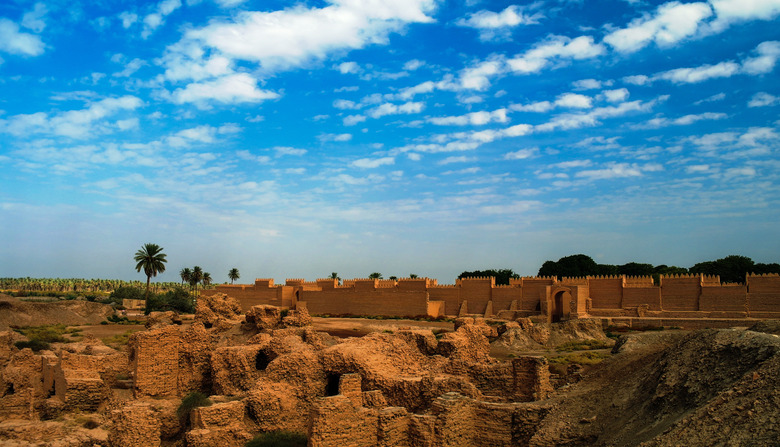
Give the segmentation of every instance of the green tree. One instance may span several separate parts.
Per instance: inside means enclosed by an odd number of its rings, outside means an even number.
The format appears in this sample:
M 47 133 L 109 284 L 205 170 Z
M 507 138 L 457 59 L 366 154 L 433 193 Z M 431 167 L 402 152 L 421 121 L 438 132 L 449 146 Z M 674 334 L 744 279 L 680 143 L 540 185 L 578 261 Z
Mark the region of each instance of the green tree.
M 199 266 L 194 266 L 190 278 L 190 284 L 194 290 L 194 291 L 197 296 L 197 287 L 203 278 L 203 269 Z
M 517 279 L 521 277 L 510 269 L 501 269 L 497 270 L 493 269 L 486 269 L 488 270 L 464 271 L 458 277 L 458 279 L 473 277 L 495 277 L 495 285 L 509 285 L 510 279 Z
M 367 277 L 370 279 L 382 279 L 382 274 L 378 272 L 373 272 Z
M 148 243 L 135 253 L 134 260 L 137 262 L 136 269 L 139 273 L 143 269 L 146 276 L 147 276 L 146 296 L 147 300 L 149 296 L 150 281 L 152 277 L 165 271 L 166 255 L 161 251 L 164 249 L 156 244 Z
M 578 254 L 560 258 L 557 262 L 547 260 L 538 271 L 538 276 L 554 276 L 559 278 L 564 277 L 581 277 L 600 274 L 598 265 L 593 259 L 586 255 L 582 254 Z
M 740 283 L 745 283 L 745 274 L 754 272 L 755 268 L 755 263 L 750 257 L 735 255 L 730 255 L 715 261 L 711 261 L 699 263 L 690 268 L 690 272 L 695 274 L 716 275 L 720 276 L 721 282 Z
M 190 277 L 192 273 L 191 269 L 187 267 L 183 268 L 180 272 L 180 276 L 182 280 L 182 284 L 186 283 L 189 284 Z
M 231 281 L 231 285 L 236 280 L 240 278 L 239 270 L 237 268 L 233 268 L 229 270 L 228 276 Z
M 418 278 L 418 275 L 416 274 L 410 273 L 409 276 L 410 279 L 414 279 Z
M 339 277 L 337 272 L 332 272 L 330 276 L 331 279 L 335 279 L 339 282 L 337 282 L 340 286 L 341 282 L 341 278 Z
M 204 288 L 210 285 L 212 281 L 212 279 L 210 273 L 206 272 L 204 272 L 201 281 L 202 285 L 203 283 Z

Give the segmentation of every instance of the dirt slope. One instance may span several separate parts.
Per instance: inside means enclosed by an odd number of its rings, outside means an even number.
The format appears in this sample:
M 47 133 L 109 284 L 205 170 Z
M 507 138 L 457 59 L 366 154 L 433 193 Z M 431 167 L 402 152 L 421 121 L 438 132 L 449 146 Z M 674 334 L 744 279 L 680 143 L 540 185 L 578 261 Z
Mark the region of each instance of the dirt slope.
M 62 323 L 68 325 L 97 324 L 104 320 L 114 312 L 110 305 L 78 300 L 40 303 L 34 302 L 24 302 L 7 295 L 0 295 L 0 330 L 6 330 L 11 326 L 33 326 Z
M 540 446 L 563 445 L 575 446 L 594 445 L 702 446 L 721 445 L 780 445 L 780 336 L 747 330 L 728 329 L 698 331 L 690 334 L 661 338 L 649 333 L 657 343 L 626 343 L 631 349 L 621 350 L 618 342 L 615 356 L 590 372 L 583 381 L 561 392 L 551 413 L 545 418 L 531 444 Z M 628 337 L 642 337 L 646 334 L 636 334 Z

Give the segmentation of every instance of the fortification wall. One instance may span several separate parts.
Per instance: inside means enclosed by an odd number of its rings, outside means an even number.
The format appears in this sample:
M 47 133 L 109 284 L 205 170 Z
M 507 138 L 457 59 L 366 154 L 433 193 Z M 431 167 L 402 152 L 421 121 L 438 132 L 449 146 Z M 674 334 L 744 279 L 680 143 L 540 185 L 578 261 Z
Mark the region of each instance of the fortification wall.
M 539 310 L 546 291 L 546 287 L 555 284 L 555 278 L 551 277 L 545 277 L 541 278 L 535 277 L 525 277 L 520 279 L 521 289 L 521 299 L 518 305 L 518 310 L 529 311 L 537 311 Z
M 622 290 L 623 295 L 622 308 L 637 307 L 644 305 L 649 305 L 649 310 L 656 311 L 661 311 L 661 289 L 657 286 L 650 286 L 648 287 L 627 287 Z
M 748 309 L 747 302 L 747 286 L 743 285 L 732 284 L 721 286 L 703 286 L 701 289 L 701 294 L 699 302 L 699 310 L 704 311 L 739 312 L 746 313 Z
M 518 287 L 513 286 L 497 286 L 492 290 L 493 312 L 496 313 L 502 310 L 509 310 L 513 301 L 515 301 L 519 304 L 522 298 L 521 294 L 522 290 Z
M 428 293 L 424 291 L 415 291 L 405 292 L 392 289 L 379 289 L 363 291 L 354 290 L 312 291 L 300 291 L 300 301 L 306 301 L 308 310 L 312 314 L 326 314 L 337 315 L 341 314 L 395 316 L 412 316 L 427 315 L 428 309 Z
M 622 308 L 623 288 L 623 277 L 589 277 L 588 281 L 590 297 L 592 301 L 592 308 Z
M 461 289 L 461 302 L 465 299 L 468 303 L 468 309 L 469 313 L 473 313 L 484 314 L 488 303 L 492 297 L 491 291 L 495 284 L 495 280 L 492 276 L 485 278 L 464 278 L 459 281 Z
M 454 286 L 437 286 L 428 289 L 430 300 L 434 301 L 443 301 L 445 304 L 445 315 L 457 315 L 459 310 L 461 300 L 460 295 L 460 289 Z
M 699 304 L 699 298 L 701 294 L 701 276 L 684 275 L 686 276 L 670 276 L 672 277 L 661 276 L 660 283 L 662 298 L 662 309 L 672 311 L 697 311 Z

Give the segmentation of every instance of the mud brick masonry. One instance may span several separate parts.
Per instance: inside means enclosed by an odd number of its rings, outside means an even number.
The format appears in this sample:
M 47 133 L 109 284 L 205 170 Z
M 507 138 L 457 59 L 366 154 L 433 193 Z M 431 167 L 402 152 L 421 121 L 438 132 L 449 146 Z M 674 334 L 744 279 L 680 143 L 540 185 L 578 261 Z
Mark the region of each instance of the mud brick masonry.
M 638 323 L 663 326 L 729 326 L 736 319 L 780 318 L 780 274 L 757 275 L 747 274 L 744 284 L 721 283 L 718 276 L 694 275 L 661 276 L 659 284 L 655 285 L 652 277 L 594 276 L 576 278 L 526 277 L 511 280 L 509 285 L 496 285 L 493 277 L 458 279 L 454 285 L 439 285 L 434 278 L 404 278 L 396 280 L 364 279 L 345 280 L 340 285 L 337 279 L 321 279 L 311 282 L 300 279 L 287 279 L 284 285 L 275 285 L 273 279 L 257 279 L 253 285 L 219 285 L 215 289 L 202 291 L 203 296 L 223 293 L 238 299 L 244 312 L 255 305 L 266 304 L 287 308 L 305 306 L 312 315 L 365 315 L 395 317 L 433 317 L 475 315 L 512 319 L 519 317 L 535 317 L 552 322 L 570 319 L 600 317 L 633 324 Z

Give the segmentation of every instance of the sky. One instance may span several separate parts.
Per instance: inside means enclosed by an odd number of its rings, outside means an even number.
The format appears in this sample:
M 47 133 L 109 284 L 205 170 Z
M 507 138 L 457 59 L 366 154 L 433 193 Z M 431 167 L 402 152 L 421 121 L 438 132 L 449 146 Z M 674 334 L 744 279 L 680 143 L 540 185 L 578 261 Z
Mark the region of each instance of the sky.
M 181 268 L 199 265 L 221 283 L 231 268 L 239 268 L 242 284 L 257 278 L 323 278 L 336 271 L 342 278 L 363 278 L 374 272 L 401 277 L 416 274 L 452 284 L 460 271 L 508 267 L 523 275 L 535 275 L 543 262 L 582 252 L 607 265 L 635 262 L 684 266 L 739 253 L 759 262 L 780 262 L 780 25 L 780 0 L 711 0 L 707 2 L 620 0 L 541 0 L 533 2 L 461 0 L 339 0 L 319 1 L 165 0 L 158 2 L 5 0 L 0 9 L 0 277 L 146 278 L 134 269 L 133 255 L 144 243 L 157 243 L 167 255 L 167 270 L 155 279 L 178 282 Z

